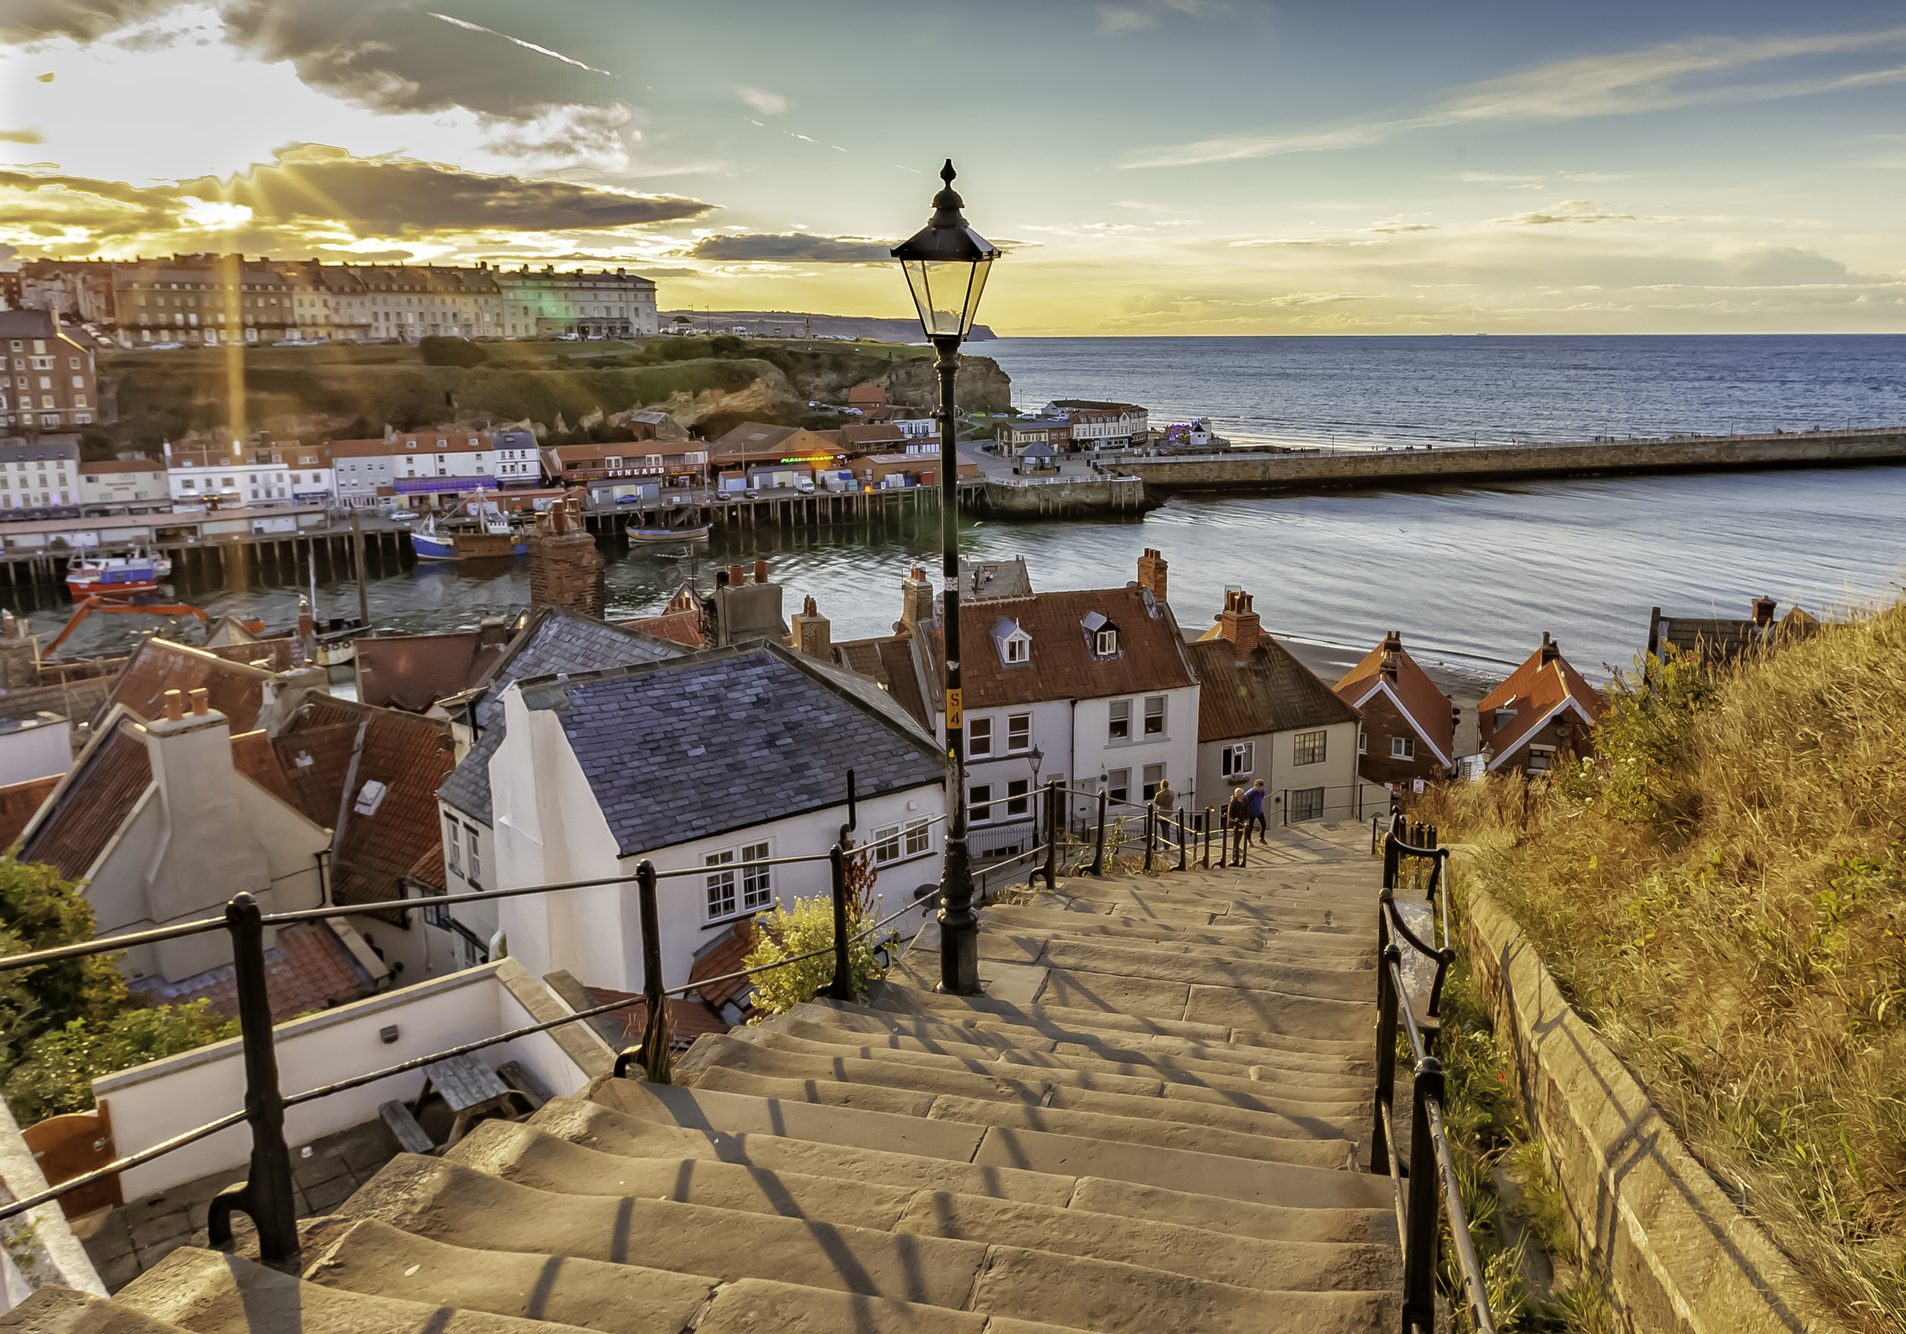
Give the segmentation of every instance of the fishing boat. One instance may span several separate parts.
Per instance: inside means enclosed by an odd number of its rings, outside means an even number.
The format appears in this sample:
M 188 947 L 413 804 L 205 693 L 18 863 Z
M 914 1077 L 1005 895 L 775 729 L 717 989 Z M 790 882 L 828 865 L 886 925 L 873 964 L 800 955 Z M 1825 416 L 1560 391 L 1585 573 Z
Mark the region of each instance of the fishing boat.
M 160 580 L 170 575 L 173 566 L 169 558 L 135 547 L 121 555 L 90 554 L 75 556 L 69 564 L 66 581 L 70 596 L 78 600 L 97 595 L 109 596 L 128 595 L 157 590 Z
M 479 491 L 478 520 L 476 527 L 451 529 L 448 525 L 440 527 L 434 514 L 419 528 L 410 531 L 410 540 L 418 561 L 443 561 L 473 559 L 491 559 L 527 554 L 527 536 L 513 527 L 508 516 L 492 505 L 482 505 Z
M 630 525 L 626 530 L 626 536 L 631 543 L 656 545 L 663 544 L 677 544 L 708 539 L 712 529 L 711 523 L 683 528 L 641 528 Z

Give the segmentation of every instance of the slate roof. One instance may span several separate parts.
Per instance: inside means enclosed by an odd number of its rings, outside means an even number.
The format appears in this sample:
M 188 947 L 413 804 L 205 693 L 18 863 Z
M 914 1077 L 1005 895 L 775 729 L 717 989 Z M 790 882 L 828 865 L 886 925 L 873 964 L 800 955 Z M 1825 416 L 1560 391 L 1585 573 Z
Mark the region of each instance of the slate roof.
M 1113 589 L 1048 591 L 1019 598 L 991 598 L 961 606 L 965 707 L 970 710 L 1054 700 L 1113 697 L 1189 687 L 1196 683 L 1180 632 L 1169 608 L 1135 584 Z M 927 678 L 934 708 L 938 710 L 944 648 L 943 628 L 937 619 L 927 627 Z M 1028 663 L 1006 665 L 996 644 L 995 629 L 1016 624 L 1032 638 Z M 1083 622 L 1096 613 L 1119 632 L 1119 652 L 1099 659 Z
M 502 656 L 510 640 L 506 631 L 496 625 L 477 629 L 418 635 L 364 637 L 356 641 L 356 673 L 358 697 L 364 703 L 422 713 L 444 698 L 465 691 L 480 681 Z
M 1358 720 L 1358 712 L 1337 695 L 1276 639 L 1263 634 L 1251 655 L 1240 662 L 1231 641 L 1221 638 L 1203 639 L 1187 646 L 1200 682 L 1199 742 L 1220 741 L 1296 729 L 1319 728 Z
M 327 921 L 299 923 L 279 930 L 273 945 L 264 952 L 272 1020 L 280 1023 L 305 1013 L 349 1003 L 375 991 L 375 980 Z M 234 965 L 228 963 L 170 984 L 157 975 L 131 981 L 129 989 L 149 1004 L 173 1004 L 205 999 L 211 1012 L 230 1019 L 238 1013 Z
M 48 864 L 67 880 L 82 879 L 117 835 L 128 813 L 153 782 L 150 758 L 137 721 L 120 712 L 95 737 L 26 838 L 19 852 L 19 860 Z
M 1454 735 L 1453 702 L 1403 648 L 1396 649 L 1396 678 L 1388 684 L 1401 710 L 1425 740 L 1439 751 L 1444 763 L 1454 763 Z M 1382 665 L 1389 648 L 1382 642 L 1334 684 L 1335 693 L 1352 705 L 1361 708 L 1384 683 Z
M 158 636 L 145 640 L 130 657 L 95 720 L 96 727 L 114 705 L 123 705 L 144 721 L 162 717 L 164 692 L 175 688 L 186 694 L 197 687 L 207 689 L 210 707 L 226 715 L 234 732 L 250 731 L 258 726 L 267 688 L 275 673 L 240 661 L 230 661 L 218 652 L 182 645 Z M 259 645 L 232 646 L 242 652 L 260 649 Z
M 1481 740 L 1495 752 L 1490 768 L 1499 767 L 1572 702 L 1592 726 L 1599 721 L 1605 706 L 1604 697 L 1555 650 L 1545 634 L 1544 643 L 1507 678 L 1482 698 L 1477 707 Z M 1510 715 L 1498 724 L 1495 717 L 1498 711 L 1508 711 Z
M 400 897 L 403 882 L 423 858 L 441 863 L 441 834 L 436 792 L 456 762 L 448 723 L 312 692 L 294 712 L 274 744 L 302 811 L 311 819 L 332 829 L 332 899 L 342 905 Z M 370 815 L 353 809 L 371 780 L 385 785 L 382 801 Z M 442 884 L 441 864 L 421 878 L 428 883 Z
M 505 734 L 505 721 L 499 695 L 515 681 L 560 673 L 585 673 L 684 656 L 689 649 L 663 638 L 602 622 L 564 609 L 551 607 L 538 610 L 477 685 L 480 691 L 470 708 L 477 730 L 476 741 L 439 789 L 439 795 L 454 808 L 490 824 L 493 815 L 488 765 Z
M 548 678 L 520 685 L 530 707 L 553 707 L 623 857 L 834 806 L 844 801 L 845 774 L 852 768 L 862 798 L 943 783 L 945 772 L 936 743 L 875 683 L 810 660 L 771 641 L 740 648 L 726 648 L 558 683 Z

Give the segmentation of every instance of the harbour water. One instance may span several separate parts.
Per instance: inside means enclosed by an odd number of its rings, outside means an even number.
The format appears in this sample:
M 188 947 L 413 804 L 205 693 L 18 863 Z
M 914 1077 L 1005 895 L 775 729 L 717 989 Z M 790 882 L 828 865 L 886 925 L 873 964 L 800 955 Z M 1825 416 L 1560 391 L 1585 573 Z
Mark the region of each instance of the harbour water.
M 1174 500 L 1142 521 L 969 525 L 962 546 L 972 557 L 1026 556 L 1037 587 L 1085 587 L 1131 580 L 1139 551 L 1155 545 L 1171 560 L 1172 606 L 1187 629 L 1208 622 L 1228 585 L 1245 586 L 1275 632 L 1337 650 L 1325 659 L 1344 662 L 1396 627 L 1423 658 L 1481 674 L 1522 658 L 1546 628 L 1584 671 L 1628 665 L 1642 643 L 1652 605 L 1682 614 L 1741 614 L 1761 592 L 1823 612 L 1898 595 L 1906 564 L 1906 467 L 1608 479 L 1392 492 Z M 1469 438 L 1488 422 L 1513 422 L 1524 439 L 1706 431 L 1731 421 L 1744 429 L 1906 421 L 1906 338 L 1654 339 L 1430 339 L 1002 340 L 981 346 L 1014 376 L 1016 401 L 1033 408 L 1054 397 L 1131 397 L 1152 407 L 1155 420 L 1207 414 L 1232 438 L 1318 441 L 1357 423 L 1358 443 Z M 840 638 L 886 633 L 900 612 L 899 583 L 908 565 L 938 547 L 931 530 L 875 536 L 849 531 L 717 537 L 690 559 L 639 548 L 613 559 L 608 573 L 612 614 L 652 613 L 690 573 L 764 554 L 788 590 L 789 611 L 814 595 Z M 518 561 L 385 573 L 368 588 L 373 620 L 390 629 L 450 628 L 527 602 L 527 563 Z M 178 595 L 211 611 L 249 612 L 280 626 L 292 622 L 301 578 L 254 575 L 211 587 L 178 586 Z M 83 626 L 74 651 L 102 652 L 148 628 L 125 616 Z M 320 583 L 321 614 L 355 613 L 354 585 Z M 61 617 L 63 594 L 14 596 L 46 628 Z

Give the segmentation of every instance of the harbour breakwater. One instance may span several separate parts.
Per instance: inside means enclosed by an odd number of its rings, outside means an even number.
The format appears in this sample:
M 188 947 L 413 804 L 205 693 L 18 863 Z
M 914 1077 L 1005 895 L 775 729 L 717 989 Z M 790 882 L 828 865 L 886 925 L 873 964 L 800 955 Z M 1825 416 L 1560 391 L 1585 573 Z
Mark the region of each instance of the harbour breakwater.
M 1149 493 L 1163 496 L 1176 492 L 1307 492 L 1342 488 L 1403 489 L 1455 482 L 1506 481 L 1545 478 L 1906 464 L 1906 426 L 1855 430 L 1716 437 L 1697 436 L 1592 441 L 1579 443 L 1455 446 L 1375 450 L 1239 451 L 1193 456 L 1123 457 L 1115 465 L 1121 473 L 1141 479 Z

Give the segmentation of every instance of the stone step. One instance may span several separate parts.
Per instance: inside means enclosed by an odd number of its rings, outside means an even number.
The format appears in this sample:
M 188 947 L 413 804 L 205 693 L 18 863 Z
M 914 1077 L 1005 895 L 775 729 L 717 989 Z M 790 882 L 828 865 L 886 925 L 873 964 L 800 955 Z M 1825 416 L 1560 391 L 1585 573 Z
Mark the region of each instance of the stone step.
M 725 1133 L 780 1136 L 954 1160 L 986 1167 L 1017 1168 L 1069 1177 L 1093 1176 L 1236 1200 L 1301 1208 L 1393 1208 L 1388 1180 L 1351 1171 L 1228 1157 L 1215 1153 L 1084 1138 L 1076 1135 L 912 1117 L 704 1088 L 683 1088 L 609 1079 L 593 1084 L 588 1096 L 625 1115 L 672 1125 L 721 1128 Z
M 1254 933 L 1251 943 L 1218 945 L 1175 937 L 1164 927 L 1147 934 L 1071 931 L 1063 924 L 1000 922 L 990 911 L 983 916 L 978 940 L 981 957 L 1012 963 L 1119 972 L 1177 980 L 1196 980 L 1326 995 L 1354 995 L 1359 973 L 1375 974 L 1375 949 L 1347 943 L 1328 949 L 1314 948 L 1310 942 L 1325 938 L 1313 933 Z M 1142 972 L 1130 966 L 1108 966 L 1108 961 L 1120 965 L 1137 965 L 1158 971 Z M 1136 953 L 1146 956 L 1143 960 L 1122 957 Z M 1060 914 L 1081 920 L 1085 914 Z
M 1234 1044 L 1220 1038 L 1210 1040 L 1130 1030 L 1095 1030 L 1067 1021 L 1048 1019 L 1044 1013 L 1019 1012 L 1017 1024 L 1005 1015 L 955 1009 L 919 1012 L 908 1008 L 880 1009 L 821 999 L 795 1008 L 788 1017 L 797 1021 L 834 1026 L 854 1034 L 901 1034 L 933 1051 L 949 1045 L 982 1047 L 1002 1053 L 1008 1059 L 1029 1059 L 1056 1053 L 1062 1045 L 1088 1049 L 1076 1059 L 1098 1061 L 1089 1049 L 1100 1046 L 1129 1051 L 1137 1041 L 1156 1042 L 1140 1057 L 1119 1058 L 1166 1071 L 1225 1073 L 1248 1080 L 1306 1074 L 1339 1078 L 1355 1077 L 1367 1085 L 1373 1068 L 1368 1050 L 1359 1056 Z
M 760 1075 L 719 1064 L 698 1073 L 694 1087 L 832 1107 L 883 1111 L 902 1116 L 963 1123 L 976 1127 L 1051 1134 L 1106 1143 L 1204 1152 L 1236 1158 L 1328 1168 L 1349 1166 L 1358 1153 L 1348 1125 L 1290 1121 L 1285 1135 L 1217 1127 L 1192 1122 L 1050 1107 L 948 1094 L 918 1093 L 874 1085 L 838 1084 L 825 1080 Z M 1230 1110 L 1186 1105 L 1174 1113 L 1216 1113 Z
M 782 1079 L 801 1079 L 993 1100 L 1054 1109 L 1085 1111 L 1283 1137 L 1350 1136 L 1350 1126 L 1361 1121 L 1368 1100 L 1360 1097 L 1300 1098 L 1268 1085 L 1259 1087 L 1250 1106 L 1220 1096 L 1166 1098 L 1162 1081 L 1119 1078 L 1124 1087 L 1092 1087 L 1073 1071 L 1047 1073 L 1028 1066 L 995 1064 L 979 1071 L 948 1063 L 929 1064 L 855 1056 L 825 1048 L 803 1051 L 786 1042 L 754 1040 L 737 1035 L 703 1036 L 675 1066 L 677 1082 L 699 1084 L 699 1076 L 720 1069 Z
M 117 1294 L 116 1302 L 198 1334 L 276 1334 L 281 1331 L 309 1334 L 517 1334 L 577 1334 L 578 1326 L 552 1321 L 539 1321 L 339 1290 L 304 1281 L 238 1257 L 186 1245 L 175 1250 Z
M 1167 1313 L 1189 1314 L 1200 1330 L 1261 1331 L 1266 1300 L 1307 1329 L 1347 1331 L 1395 1307 L 1390 1292 L 1263 1291 L 1122 1263 L 937 1235 L 896 1235 L 787 1217 L 747 1214 L 648 1199 L 556 1195 L 506 1183 L 443 1161 L 400 1154 L 344 1207 L 348 1217 L 377 1217 L 404 1231 L 478 1252 L 510 1252 L 565 1258 L 562 1268 L 545 1268 L 551 1289 L 561 1286 L 571 1258 L 703 1274 L 728 1281 L 757 1278 L 950 1309 L 991 1312 L 1068 1327 L 1109 1331 L 1154 1331 Z
M 1257 895 L 1242 887 L 1202 890 L 1185 887 L 1174 890 L 1145 883 L 1069 884 L 1053 894 L 1055 902 L 1080 905 L 1191 927 L 1216 924 L 1236 925 L 1263 924 L 1317 932 L 1374 931 L 1377 905 L 1374 892 L 1366 899 L 1345 894 L 1281 900 Z
M 599 1152 L 638 1158 L 693 1158 L 737 1163 L 775 1173 L 797 1170 L 808 1175 L 831 1174 L 844 1179 L 1058 1207 L 1091 1198 L 1090 1212 L 1176 1222 L 1244 1236 L 1273 1239 L 1395 1243 L 1394 1214 L 1387 1208 L 1326 1204 L 1316 1207 L 1247 1203 L 1120 1181 L 989 1166 L 895 1153 L 853 1145 L 685 1128 L 627 1116 L 599 1103 L 562 1097 L 551 1102 L 526 1124 L 531 1130 Z
M 1088 1058 L 1059 1058 L 1049 1052 L 1022 1052 L 1001 1048 L 938 1046 L 894 1033 L 864 1033 L 779 1016 L 752 1028 L 736 1029 L 729 1037 L 814 1055 L 850 1056 L 1021 1078 L 1032 1076 L 1107 1091 L 1142 1092 L 1151 1088 L 1152 1095 L 1250 1107 L 1267 1095 L 1301 1101 L 1368 1103 L 1371 1086 L 1369 1078 L 1301 1073 L 1272 1080 L 1209 1072 L 1093 1061 Z
M 1374 987 L 1367 1001 L 1337 1001 L 1277 992 L 1167 982 L 1080 971 L 1044 969 L 1029 1002 L 1022 1003 L 989 995 L 975 997 L 948 995 L 930 990 L 931 978 L 920 969 L 925 960 L 901 960 L 891 969 L 886 983 L 868 998 L 876 1007 L 941 1016 L 962 1013 L 1012 1020 L 1035 1013 L 1099 1031 L 1132 1031 L 1194 1035 L 1213 1041 L 1360 1057 L 1370 1050 L 1375 1024 Z M 1001 971 L 1016 966 L 996 963 L 981 970 L 983 982 L 1004 992 L 1023 994 L 1027 985 Z M 1180 1024 L 1205 1025 L 1196 1031 L 1175 1027 Z
M 306 1273 L 309 1279 L 325 1286 L 546 1321 L 565 1321 L 606 1334 L 670 1334 L 692 1328 L 699 1334 L 765 1334 L 769 1331 L 865 1329 L 920 1334 L 1032 1334 L 1061 1327 L 1027 1322 L 991 1322 L 983 1315 L 755 1278 L 727 1282 L 633 1265 L 565 1256 L 555 1271 L 548 1256 L 521 1252 L 478 1251 L 426 1239 L 367 1217 L 333 1232 Z
M 1270 1289 L 1379 1288 L 1394 1284 L 1397 1255 L 1394 1245 L 1366 1243 L 1348 1245 L 1233 1237 L 1184 1224 L 939 1191 L 881 1186 L 851 1177 L 818 1178 L 797 1174 L 770 1174 L 707 1161 L 623 1158 L 569 1143 L 520 1124 L 490 1122 L 446 1154 L 443 1160 L 519 1185 L 560 1194 L 642 1196 L 903 1233 L 949 1236 L 1133 1264 L 1198 1278 L 1221 1272 L 1229 1284 Z M 496 1305 L 437 1297 L 442 1301 L 500 1311 Z M 732 1177 L 744 1176 L 738 1191 Z
M 0 1316 L 0 1330 L 10 1334 L 188 1334 L 184 1327 L 157 1319 L 125 1306 L 94 1295 L 63 1287 L 50 1287 L 37 1290 L 9 1312 Z
M 1038 930 L 1071 940 L 1139 940 L 1168 945 L 1183 953 L 1211 950 L 1254 957 L 1267 949 L 1299 951 L 1320 960 L 1356 960 L 1374 954 L 1374 933 L 1368 941 L 1347 933 L 1288 930 L 1261 924 L 1208 923 L 1201 926 L 1175 926 L 1107 912 L 1037 903 L 989 905 L 983 913 L 981 939 L 996 925 L 1015 930 Z

